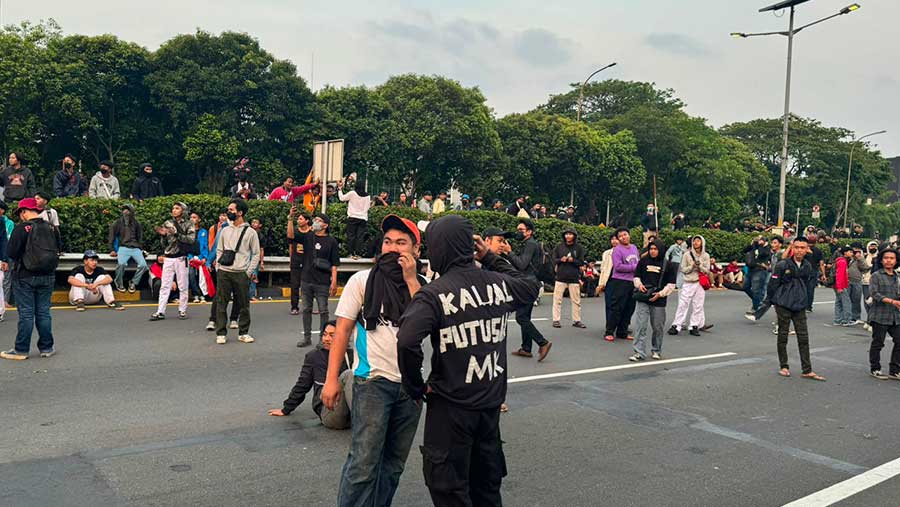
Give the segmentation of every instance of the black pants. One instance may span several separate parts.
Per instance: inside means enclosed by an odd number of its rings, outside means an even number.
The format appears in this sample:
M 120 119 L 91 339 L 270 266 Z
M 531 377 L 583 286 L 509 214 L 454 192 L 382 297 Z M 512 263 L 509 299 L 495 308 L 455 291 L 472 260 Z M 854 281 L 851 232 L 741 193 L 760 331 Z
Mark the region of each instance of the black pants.
M 423 444 L 420 449 L 423 454 L 423 470 L 425 482 L 430 492 L 433 503 L 437 506 L 502 506 L 500 490 L 502 479 L 507 473 L 505 458 L 502 447 L 499 425 L 499 407 L 481 410 L 469 410 L 433 395 L 428 399 Z
M 311 339 L 312 312 L 313 300 L 315 300 L 319 311 L 320 322 L 319 331 L 323 328 L 325 323 L 329 322 L 329 315 L 328 300 L 330 287 L 327 285 L 321 285 L 306 282 L 302 285 L 301 290 L 303 303 L 302 314 L 303 334 L 306 339 Z
M 299 303 L 301 280 L 302 267 L 290 267 L 290 306 L 291 310 L 299 310 Z
M 235 272 L 221 270 L 217 271 L 216 315 L 216 336 L 226 336 L 228 327 L 227 314 L 227 304 L 230 298 L 234 301 L 233 308 L 239 308 L 238 317 L 239 335 L 248 334 L 251 321 L 249 303 L 249 288 L 250 280 L 245 272 Z
M 584 280 L 583 289 L 585 293 L 586 297 L 590 298 L 595 296 L 596 289 L 598 285 L 596 278 L 588 278 Z
M 349 254 L 352 255 L 362 255 L 365 251 L 366 245 L 365 238 L 367 230 L 367 221 L 355 218 L 348 218 L 346 224 L 347 245 Z
M 218 305 L 218 297 L 213 297 L 211 306 L 210 311 L 209 321 L 214 322 L 216 321 L 216 316 Z M 232 307 L 229 320 L 232 321 L 237 321 L 239 317 L 240 311 L 240 306 L 236 301 L 232 303 Z M 212 279 L 217 279 L 217 272 L 215 271 L 211 273 Z M 226 306 L 227 306 L 227 301 L 225 302 Z
M 886 335 L 890 333 L 893 343 L 893 347 L 889 367 L 889 372 L 891 375 L 900 373 L 900 325 L 885 325 L 872 322 L 873 331 L 872 340 L 869 351 L 869 358 L 871 371 L 881 370 L 881 352 L 884 346 Z
M 531 352 L 532 348 L 532 342 L 536 342 L 539 347 L 545 345 L 547 341 L 532 322 L 532 312 L 534 307 L 533 303 L 523 306 L 516 310 L 516 322 L 520 325 L 522 337 L 522 351 Z
M 788 335 L 791 322 L 793 323 L 797 338 L 802 370 L 804 374 L 812 372 L 809 348 L 809 337 L 806 313 L 805 309 L 798 311 L 792 311 L 780 306 L 774 305 L 777 316 L 777 346 L 778 356 L 781 368 L 789 368 L 787 349 Z
M 818 278 L 814 278 L 806 280 L 807 296 L 807 310 L 812 311 L 813 307 L 814 297 L 816 288 L 818 284 Z
M 628 327 L 635 309 L 635 303 L 633 297 L 634 286 L 632 282 L 611 278 L 606 287 L 606 298 L 610 300 L 609 306 L 609 310 L 606 323 L 606 335 L 611 335 L 624 340 L 628 335 Z

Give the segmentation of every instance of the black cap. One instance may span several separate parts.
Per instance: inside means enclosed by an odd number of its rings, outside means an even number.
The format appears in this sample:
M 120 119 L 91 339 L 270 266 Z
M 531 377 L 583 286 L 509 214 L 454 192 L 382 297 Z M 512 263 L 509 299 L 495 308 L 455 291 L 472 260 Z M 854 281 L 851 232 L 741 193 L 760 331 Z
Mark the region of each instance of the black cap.
M 508 239 L 514 236 L 514 233 L 503 231 L 502 229 L 495 227 L 488 227 L 484 232 L 483 236 L 485 239 L 496 236 L 501 236 Z
M 330 219 L 328 215 L 324 213 L 319 213 L 313 216 L 320 218 L 325 224 L 330 225 Z

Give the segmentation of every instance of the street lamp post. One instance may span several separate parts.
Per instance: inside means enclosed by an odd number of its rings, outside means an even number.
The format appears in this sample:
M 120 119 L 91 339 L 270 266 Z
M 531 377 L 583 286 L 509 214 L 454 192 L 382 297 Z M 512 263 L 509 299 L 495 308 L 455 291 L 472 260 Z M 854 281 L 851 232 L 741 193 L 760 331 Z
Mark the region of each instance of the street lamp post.
M 853 158 L 853 155 L 856 144 L 869 137 L 886 133 L 886 130 L 883 130 L 867 134 L 851 142 L 851 150 L 849 158 L 847 182 L 846 187 L 846 191 L 843 222 L 843 228 L 846 229 L 849 210 L 849 198 L 851 174 Z
M 785 0 L 763 8 L 759 12 L 773 11 L 790 8 L 788 31 L 782 31 L 755 33 L 732 32 L 731 37 L 744 38 L 759 36 L 782 35 L 788 37 L 787 65 L 785 87 L 785 103 L 783 119 L 783 140 L 779 186 L 779 206 L 777 226 L 779 229 L 783 226 L 786 196 L 786 180 L 788 165 L 788 149 L 790 110 L 790 100 L 792 65 L 793 39 L 796 34 L 805 29 L 836 17 L 847 14 L 859 9 L 860 5 L 855 3 L 843 8 L 837 13 L 799 27 L 794 28 L 796 6 L 810 0 Z
M 583 89 L 594 76 L 602 71 L 617 65 L 617 63 L 613 62 L 591 73 L 579 86 L 579 96 L 577 106 L 576 121 L 580 122 L 582 113 L 583 95 Z M 574 206 L 574 184 L 570 191 L 570 206 Z

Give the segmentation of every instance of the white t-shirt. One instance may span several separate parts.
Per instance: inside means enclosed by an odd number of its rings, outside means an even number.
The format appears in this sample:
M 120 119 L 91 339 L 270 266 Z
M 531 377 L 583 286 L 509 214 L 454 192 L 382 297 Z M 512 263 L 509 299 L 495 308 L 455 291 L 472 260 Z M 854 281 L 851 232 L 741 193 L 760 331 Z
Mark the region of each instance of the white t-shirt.
M 358 194 L 353 190 L 344 194 L 340 189 L 338 192 L 339 200 L 344 202 L 349 201 L 348 205 L 347 214 L 348 218 L 354 218 L 368 221 L 368 212 L 371 205 L 371 198 L 367 196 L 363 197 Z
M 335 312 L 336 316 L 352 320 L 356 322 L 351 338 L 354 355 L 354 360 L 352 368 L 355 376 L 369 379 L 377 377 L 381 377 L 394 382 L 401 382 L 401 377 L 398 365 L 397 352 L 397 336 L 399 328 L 394 326 L 378 324 L 374 330 L 368 331 L 357 319 L 362 309 L 365 296 L 366 284 L 371 270 L 364 270 L 353 275 L 349 280 L 344 288 Z

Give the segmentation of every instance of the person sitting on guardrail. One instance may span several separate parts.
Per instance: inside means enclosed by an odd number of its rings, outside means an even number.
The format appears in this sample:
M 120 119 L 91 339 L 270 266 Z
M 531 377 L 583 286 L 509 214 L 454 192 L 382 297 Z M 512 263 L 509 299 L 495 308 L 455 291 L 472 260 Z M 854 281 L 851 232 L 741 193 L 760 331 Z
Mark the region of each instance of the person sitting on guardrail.
M 83 256 L 83 265 L 75 267 L 69 274 L 68 282 L 71 287 L 69 294 L 69 302 L 76 307 L 76 311 L 81 312 L 85 311 L 85 306 L 103 302 L 110 308 L 117 310 L 124 310 L 123 306 L 116 301 L 112 287 L 113 279 L 103 267 L 98 265 L 99 256 L 94 250 L 86 250 Z
M 116 259 L 117 263 L 114 279 L 116 290 L 120 292 L 125 292 L 124 281 L 124 273 L 129 260 L 135 260 L 137 268 L 128 286 L 128 293 L 134 293 L 148 269 L 142 249 L 143 232 L 141 224 L 136 219 L 134 206 L 126 202 L 121 209 L 121 217 L 111 224 L 109 229 L 108 242 L 110 250 L 110 256 Z

